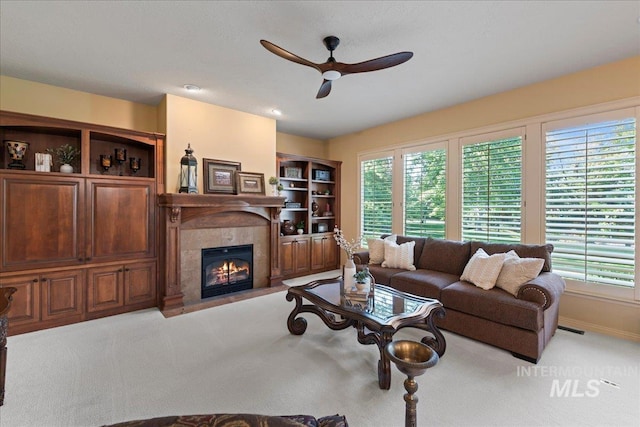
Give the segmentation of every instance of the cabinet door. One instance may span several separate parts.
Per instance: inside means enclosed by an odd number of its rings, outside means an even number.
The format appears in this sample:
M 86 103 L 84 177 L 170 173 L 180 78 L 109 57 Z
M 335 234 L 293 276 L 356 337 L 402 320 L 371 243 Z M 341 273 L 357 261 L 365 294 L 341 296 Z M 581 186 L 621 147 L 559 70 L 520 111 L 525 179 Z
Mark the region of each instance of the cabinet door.
M 87 310 L 89 313 L 104 310 L 121 307 L 124 305 L 123 285 L 124 273 L 123 266 L 114 266 L 102 267 L 89 269 L 88 275 L 87 298 Z
M 13 295 L 11 306 L 8 313 L 9 327 L 10 331 L 16 327 L 27 325 L 34 324 L 40 321 L 40 285 L 39 276 L 31 274 L 0 279 L 2 287 L 15 287 L 17 290 Z
M 324 251 L 326 236 L 313 236 L 311 240 L 312 244 L 311 249 L 311 270 L 319 270 L 324 269 L 325 265 L 325 249 Z
M 125 305 L 131 305 L 135 304 L 155 301 L 156 295 L 156 266 L 154 262 L 140 262 L 142 263 L 129 264 L 124 266 L 124 291 Z
M 41 284 L 42 304 L 42 320 L 48 320 L 83 314 L 83 302 L 84 274 L 84 270 L 73 270 L 71 271 L 53 272 L 42 275 L 40 280 Z
M 312 263 L 311 270 L 327 270 L 336 268 L 337 264 L 337 246 L 332 235 L 328 234 L 323 235 L 313 236 L 312 241 L 311 255 Z
M 295 271 L 295 241 L 291 240 L 281 240 L 280 250 L 281 260 L 280 264 L 281 270 L 281 275 L 286 276 L 292 275 Z
M 286 277 L 287 276 L 298 275 L 310 271 L 310 239 L 307 237 L 288 237 L 281 238 L 281 244 L 280 248 L 281 256 L 281 274 Z
M 88 251 L 93 261 L 137 257 L 149 257 L 155 255 L 155 187 L 153 183 L 95 179 L 88 180 L 89 192 L 90 219 Z
M 0 232 L 2 239 L 2 270 L 9 271 L 24 269 L 78 264 L 84 261 L 84 190 L 82 186 L 83 180 L 79 178 L 55 177 L 40 173 L 21 176 L 0 175 L 1 183 L 0 203 L 4 218 Z
M 295 249 L 294 253 L 295 261 L 295 273 L 298 274 L 305 273 L 310 271 L 310 238 L 297 238 L 295 241 Z

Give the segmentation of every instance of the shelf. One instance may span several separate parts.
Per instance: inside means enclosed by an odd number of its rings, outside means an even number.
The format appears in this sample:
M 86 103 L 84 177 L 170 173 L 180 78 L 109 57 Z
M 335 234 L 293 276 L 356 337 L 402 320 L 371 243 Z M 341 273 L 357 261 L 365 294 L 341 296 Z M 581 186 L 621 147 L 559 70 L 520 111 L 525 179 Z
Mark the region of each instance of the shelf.
M 284 211 L 293 212 L 305 212 L 309 210 L 306 208 L 284 208 L 284 207 L 280 210 Z
M 312 194 L 312 197 L 321 198 L 335 198 L 335 195 L 324 195 Z
M 280 191 L 301 191 L 305 192 L 308 191 L 308 188 L 296 187 L 285 187 Z

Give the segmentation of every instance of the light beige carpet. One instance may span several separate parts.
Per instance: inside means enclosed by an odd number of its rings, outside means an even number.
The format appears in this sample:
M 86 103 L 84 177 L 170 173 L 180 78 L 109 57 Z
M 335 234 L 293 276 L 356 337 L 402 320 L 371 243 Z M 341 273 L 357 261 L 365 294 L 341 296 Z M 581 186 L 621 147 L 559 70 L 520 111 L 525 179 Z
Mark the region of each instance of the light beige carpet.
M 285 321 L 293 306 L 281 292 L 166 319 L 157 310 L 151 309 L 43 331 L 9 337 L 5 405 L 0 408 L 0 426 L 95 426 L 127 420 L 175 414 L 226 412 L 249 412 L 269 414 L 345 414 L 353 427 L 404 426 L 403 376 L 393 365 L 391 390 L 383 391 L 377 387 L 377 347 L 358 345 L 354 329 L 331 332 L 314 314 L 303 314 L 309 323 L 306 334 L 297 337 L 288 333 Z M 446 332 L 447 352 L 437 365 L 418 378 L 418 426 L 637 426 L 640 419 L 640 344 L 591 333 L 582 336 L 559 330 L 537 366 L 511 357 L 510 353 Z M 419 330 L 402 330 L 397 338 L 420 339 Z

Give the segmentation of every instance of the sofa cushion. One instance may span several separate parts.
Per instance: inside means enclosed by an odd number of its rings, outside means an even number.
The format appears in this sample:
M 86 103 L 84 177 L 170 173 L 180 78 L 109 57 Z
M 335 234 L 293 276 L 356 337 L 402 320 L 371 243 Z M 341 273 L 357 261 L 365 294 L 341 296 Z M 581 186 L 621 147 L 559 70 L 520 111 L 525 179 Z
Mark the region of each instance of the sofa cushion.
M 375 283 L 386 285 L 391 285 L 391 278 L 396 274 L 408 271 L 403 269 L 393 268 L 387 268 L 383 267 L 379 264 L 369 264 L 368 267 L 370 272 L 373 276 L 375 280 Z
M 420 237 L 414 237 L 398 235 L 396 241 L 398 245 L 412 241 L 415 242 L 414 251 L 414 266 L 416 261 L 420 258 L 421 253 L 422 253 L 426 238 Z M 389 236 L 389 234 L 384 234 L 380 237 L 384 239 Z
M 397 236 L 395 235 L 390 235 L 383 239 L 381 238 L 373 238 L 367 239 L 367 246 L 369 250 L 369 264 L 381 264 L 384 260 L 384 248 L 385 250 L 384 242 L 389 241 L 396 242 Z
M 384 260 L 381 265 L 387 268 L 399 268 L 407 270 L 415 270 L 414 259 L 414 251 L 415 243 L 414 241 L 410 241 L 400 244 L 390 241 L 385 239 L 384 243 L 385 247 L 384 252 Z
M 553 251 L 553 245 L 549 244 L 543 245 L 517 244 L 503 244 L 474 241 L 471 244 L 471 253 L 475 253 L 480 248 L 484 249 L 487 254 L 504 253 L 513 250 L 522 258 L 540 258 L 545 260 L 542 271 L 547 272 L 551 271 L 551 254 Z
M 393 275 L 390 279 L 390 285 L 397 290 L 419 296 L 430 298 L 440 299 L 441 290 L 447 286 L 458 281 L 460 276 L 429 270 L 420 269 L 415 271 L 403 271 Z
M 464 281 L 460 281 L 452 284 L 442 289 L 440 300 L 446 308 L 458 311 L 503 324 L 537 332 L 543 327 L 543 311 L 541 306 L 535 303 L 515 298 L 507 292 L 498 288 L 484 290 Z
M 467 264 L 460 279 L 467 281 L 483 289 L 488 290 L 494 287 L 501 270 L 507 254 L 501 253 L 489 255 L 482 249 L 478 249 L 471 258 Z
M 539 275 L 544 264 L 544 260 L 539 258 L 520 258 L 515 251 L 511 250 L 506 255 L 505 260 L 499 275 L 496 281 L 496 286 L 516 296 L 521 286 L 535 278 Z
M 468 242 L 464 242 L 442 239 L 436 239 L 429 237 L 424 243 L 421 255 L 416 264 L 417 268 L 432 270 L 452 274 L 459 276 L 463 273 L 465 267 L 470 257 L 470 252 L 471 244 Z

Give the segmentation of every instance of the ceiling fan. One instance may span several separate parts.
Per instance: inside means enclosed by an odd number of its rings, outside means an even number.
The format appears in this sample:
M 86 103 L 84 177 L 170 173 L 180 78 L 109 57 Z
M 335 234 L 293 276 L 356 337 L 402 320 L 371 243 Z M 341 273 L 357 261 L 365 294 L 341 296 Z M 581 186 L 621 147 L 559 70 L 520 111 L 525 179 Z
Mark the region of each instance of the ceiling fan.
M 333 52 L 340 43 L 340 38 L 333 36 L 328 36 L 323 39 L 324 44 L 330 52 L 330 56 L 325 63 L 317 64 L 291 53 L 268 41 L 260 39 L 260 43 L 269 51 L 287 60 L 311 67 L 319 71 L 324 79 L 318 92 L 316 98 L 324 98 L 330 93 L 332 81 L 336 80 L 344 75 L 379 70 L 395 66 L 403 63 L 412 58 L 413 52 L 401 52 L 353 64 L 337 62 L 333 56 Z

